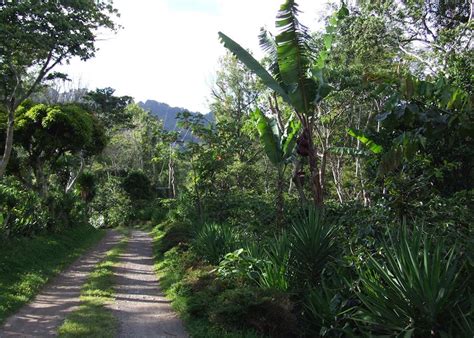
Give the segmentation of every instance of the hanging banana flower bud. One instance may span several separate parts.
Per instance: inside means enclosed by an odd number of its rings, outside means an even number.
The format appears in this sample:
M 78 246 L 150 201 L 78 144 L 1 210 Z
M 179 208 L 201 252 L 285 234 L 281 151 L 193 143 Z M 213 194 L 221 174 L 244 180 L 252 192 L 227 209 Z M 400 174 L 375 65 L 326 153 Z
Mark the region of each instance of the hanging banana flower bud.
M 302 156 L 305 157 L 309 156 L 309 139 L 308 134 L 306 130 L 304 130 L 302 134 L 299 137 L 297 141 L 297 153 Z

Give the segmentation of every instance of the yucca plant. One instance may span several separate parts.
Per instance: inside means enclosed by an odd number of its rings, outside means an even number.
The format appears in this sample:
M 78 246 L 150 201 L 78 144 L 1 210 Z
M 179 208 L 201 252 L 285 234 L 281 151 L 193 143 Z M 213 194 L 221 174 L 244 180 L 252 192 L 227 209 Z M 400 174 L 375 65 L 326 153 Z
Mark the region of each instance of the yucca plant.
M 463 270 L 463 266 L 458 259 L 456 247 L 449 248 L 441 241 L 435 242 L 422 233 L 422 229 L 416 228 L 411 232 L 404 227 L 399 237 L 383 244 L 382 249 L 382 257 L 369 257 L 366 266 L 359 269 L 360 284 L 359 297 L 364 305 L 354 318 L 360 322 L 362 329 L 366 329 L 378 334 L 403 335 L 424 337 L 446 335 L 455 324 L 453 317 L 453 310 L 461 306 L 463 297 L 467 296 L 465 290 L 466 283 L 462 282 L 460 277 Z
M 311 289 L 305 299 L 304 303 L 305 317 L 308 322 L 309 329 L 316 335 L 322 337 L 344 337 L 351 333 L 350 321 L 350 314 L 356 307 L 356 302 L 345 295 L 347 291 L 344 285 L 344 281 L 339 276 L 335 275 L 326 283 L 323 278 L 320 284 Z
M 461 337 L 472 337 L 474 330 L 474 295 L 470 294 L 466 301 L 471 303 L 470 309 L 465 309 L 468 311 L 464 311 L 459 308 L 454 314 L 454 320 L 456 325 L 452 326 L 447 336 L 450 337 L 458 336 Z
M 292 254 L 291 257 L 291 265 L 295 275 L 302 284 L 307 286 L 318 282 L 322 272 L 334 251 L 335 245 L 336 226 L 326 223 L 321 209 L 309 208 L 306 215 L 300 218 L 293 223 L 289 230 Z
M 230 226 L 226 225 L 211 223 L 209 223 L 204 225 L 197 233 L 192 245 L 195 252 L 208 262 L 215 265 L 219 264 L 220 261 L 227 253 L 232 252 L 237 249 L 237 238 Z
M 266 288 L 275 289 L 283 291 L 287 291 L 290 286 L 289 265 L 290 255 L 291 257 L 290 241 L 286 233 L 283 233 L 271 241 L 265 250 L 265 258 L 261 264 L 258 283 L 261 287 Z

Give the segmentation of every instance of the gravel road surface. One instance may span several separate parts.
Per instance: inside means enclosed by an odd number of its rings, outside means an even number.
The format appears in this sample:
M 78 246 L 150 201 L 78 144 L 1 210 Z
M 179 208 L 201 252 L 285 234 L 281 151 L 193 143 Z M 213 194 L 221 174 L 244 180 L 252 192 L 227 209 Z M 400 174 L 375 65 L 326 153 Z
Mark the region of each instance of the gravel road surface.
M 116 301 L 110 307 L 119 322 L 118 337 L 188 337 L 181 321 L 171 307 L 170 303 L 159 290 L 157 277 L 154 271 L 154 265 L 152 243 L 152 238 L 144 231 L 132 231 L 127 248 L 120 257 L 120 262 L 115 271 L 116 281 L 115 279 Z

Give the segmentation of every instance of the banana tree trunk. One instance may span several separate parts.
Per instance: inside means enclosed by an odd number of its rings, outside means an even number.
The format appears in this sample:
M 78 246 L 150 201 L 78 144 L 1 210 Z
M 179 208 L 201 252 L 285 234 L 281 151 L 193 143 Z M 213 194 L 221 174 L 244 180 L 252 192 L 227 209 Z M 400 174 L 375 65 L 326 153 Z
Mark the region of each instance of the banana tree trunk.
M 318 208 L 323 206 L 323 191 L 321 183 L 321 178 L 320 171 L 318 166 L 318 162 L 317 153 L 313 140 L 312 135 L 310 128 L 306 127 L 304 132 L 308 133 L 308 138 L 309 144 L 308 148 L 309 156 L 308 155 L 309 162 L 309 166 L 311 175 L 310 179 L 311 189 L 313 197 L 313 201 L 314 205 Z
M 307 200 L 304 191 L 303 185 L 304 175 L 303 178 L 300 174 L 302 167 L 301 163 L 297 158 L 294 163 L 294 167 L 293 171 L 292 178 L 290 181 L 290 185 L 289 194 L 291 191 L 292 186 L 291 183 L 295 183 L 294 184 L 297 190 L 299 196 L 300 202 L 303 206 L 307 204 Z

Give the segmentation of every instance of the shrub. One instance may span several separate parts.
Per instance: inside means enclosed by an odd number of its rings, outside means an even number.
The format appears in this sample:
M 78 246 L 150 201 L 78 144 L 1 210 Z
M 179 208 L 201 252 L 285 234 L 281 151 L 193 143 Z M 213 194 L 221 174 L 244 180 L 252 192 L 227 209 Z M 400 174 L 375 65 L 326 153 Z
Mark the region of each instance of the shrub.
M 247 250 L 241 248 L 226 254 L 219 264 L 219 266 L 216 270 L 217 276 L 222 279 L 228 279 L 236 282 L 240 285 L 248 283 L 252 281 L 256 281 L 259 275 L 259 271 L 261 270 L 263 262 L 261 259 L 251 256 Z
M 246 329 L 251 328 L 259 332 L 272 337 L 292 337 L 296 336 L 297 329 L 295 316 L 292 312 L 294 306 L 287 295 L 273 291 L 247 287 L 245 288 L 228 289 L 223 291 L 217 298 L 213 308 L 210 314 L 210 320 L 223 326 L 238 329 Z
M 30 236 L 39 232 L 47 228 L 49 219 L 48 211 L 40 197 L 33 191 L 23 189 L 18 181 L 10 177 L 5 177 L 0 184 L 0 236 L 5 237 Z
M 289 279 L 290 270 L 289 263 L 291 253 L 290 251 L 291 243 L 286 233 L 283 233 L 279 236 L 269 242 L 264 250 L 264 257 L 261 266 L 259 280 L 259 285 L 263 288 L 280 290 L 281 291 L 286 291 L 290 288 Z
M 193 248 L 196 253 L 205 260 L 213 265 L 217 265 L 224 255 L 237 249 L 237 238 L 230 226 L 212 223 L 206 224 L 197 232 L 194 242 L 193 240 Z
M 410 234 L 404 226 L 399 238 L 391 240 L 383 245 L 382 257 L 377 258 L 373 256 L 369 257 L 366 268 L 359 268 L 359 275 L 361 283 L 358 295 L 364 305 L 356 317 L 360 321 L 366 325 L 362 328 L 375 333 L 394 335 L 406 334 L 424 337 L 434 335 L 449 336 L 456 320 L 455 309 L 463 309 L 466 314 L 470 309 L 472 300 L 467 293 L 466 286 L 472 275 L 463 280 L 464 266 L 458 263 L 462 261 L 455 247 L 448 248 L 440 239 L 436 241 L 428 239 L 421 229 L 415 228 Z
M 84 172 L 78 177 L 77 181 L 77 185 L 78 189 L 80 192 L 81 198 L 87 203 L 91 202 L 95 195 L 96 191 L 96 179 L 93 173 L 89 172 Z
M 294 222 L 291 227 L 289 233 L 289 237 L 291 244 L 291 265 L 297 278 L 301 283 L 306 284 L 316 283 L 319 279 L 323 269 L 333 253 L 335 248 L 336 227 L 329 224 L 325 221 L 322 211 L 310 208 L 307 215 Z
M 92 210 L 91 214 L 91 218 L 99 219 L 100 216 L 103 216 L 105 221 L 105 226 L 110 227 L 114 227 L 128 224 L 132 210 L 131 201 L 121 186 L 120 182 L 117 178 L 109 177 L 103 184 L 99 185 L 96 195 L 90 206 Z
M 191 229 L 191 225 L 185 222 L 181 221 L 182 222 L 175 221 L 173 222 L 169 221 L 162 224 L 164 234 L 160 242 L 159 252 L 163 254 L 174 247 L 184 243 L 188 244 L 191 240 L 192 233 Z
M 60 189 L 51 190 L 46 202 L 49 212 L 49 228 L 53 230 L 57 231 L 65 227 L 72 227 L 81 224 L 87 224 L 88 222 L 87 211 L 84 204 L 79 197 L 73 192 L 65 192 Z
M 152 193 L 151 184 L 149 179 L 143 172 L 139 171 L 133 171 L 128 173 L 123 182 L 122 186 L 125 191 L 129 196 L 132 201 L 139 200 L 148 200 L 152 197 Z
M 320 284 L 310 290 L 304 300 L 304 314 L 308 325 L 308 329 L 316 336 L 321 337 L 338 337 L 355 336 L 352 329 L 351 316 L 359 303 L 351 294 L 344 282 L 344 276 L 334 275 L 326 281 L 323 277 Z

